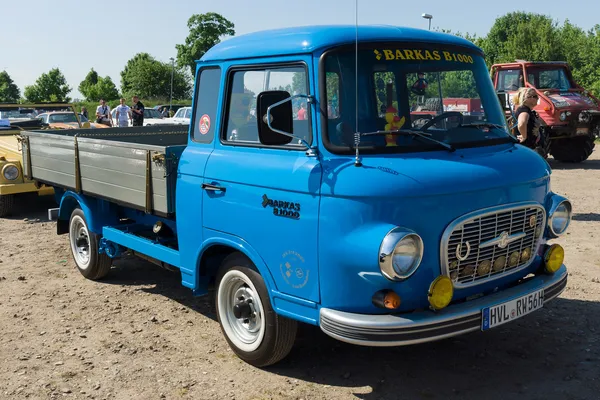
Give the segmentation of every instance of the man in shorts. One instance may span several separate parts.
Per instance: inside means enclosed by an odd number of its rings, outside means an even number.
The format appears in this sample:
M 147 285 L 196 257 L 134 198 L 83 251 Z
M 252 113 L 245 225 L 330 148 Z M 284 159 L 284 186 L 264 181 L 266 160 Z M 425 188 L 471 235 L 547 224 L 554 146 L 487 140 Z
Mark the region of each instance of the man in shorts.
M 138 96 L 133 96 L 132 99 L 133 103 L 131 108 L 132 116 L 132 125 L 135 126 L 143 126 L 144 112 L 144 107 L 143 103 L 139 100 Z
M 129 106 L 125 104 L 125 99 L 121 97 L 120 101 L 120 105 L 116 107 L 116 115 L 117 123 L 119 127 L 127 127 L 129 122 L 132 118 L 132 114 L 131 110 Z

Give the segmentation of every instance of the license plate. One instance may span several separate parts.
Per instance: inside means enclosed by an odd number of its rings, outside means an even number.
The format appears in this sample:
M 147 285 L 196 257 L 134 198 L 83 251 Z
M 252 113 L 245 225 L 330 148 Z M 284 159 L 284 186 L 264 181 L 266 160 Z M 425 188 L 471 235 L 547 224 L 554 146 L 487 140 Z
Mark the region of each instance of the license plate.
M 512 321 L 530 313 L 543 307 L 544 297 L 544 290 L 542 289 L 537 291 L 501 304 L 485 308 L 482 311 L 482 325 L 481 330 L 484 331 L 504 324 Z

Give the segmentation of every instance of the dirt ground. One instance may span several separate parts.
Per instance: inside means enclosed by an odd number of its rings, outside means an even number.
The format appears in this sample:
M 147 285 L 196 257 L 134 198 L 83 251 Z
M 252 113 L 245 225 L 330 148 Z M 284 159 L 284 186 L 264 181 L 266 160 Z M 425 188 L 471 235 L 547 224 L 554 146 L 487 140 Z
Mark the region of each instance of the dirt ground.
M 566 263 L 570 269 L 568 286 L 561 296 L 537 312 L 504 327 L 483 334 L 479 332 L 435 343 L 396 348 L 370 348 L 348 345 L 329 338 L 316 327 L 303 326 L 295 347 L 286 360 L 265 370 L 256 369 L 240 361 L 229 349 L 206 299 L 193 297 L 180 283 L 180 276 L 147 263 L 130 260 L 116 262 L 109 279 L 100 283 L 84 279 L 75 268 L 68 247 L 67 236 L 56 236 L 55 223 L 47 221 L 46 210 L 52 203 L 38 203 L 35 211 L 23 210 L 13 219 L 0 219 L 0 399 L 345 399 L 600 399 L 600 154 L 597 150 L 588 162 L 570 166 L 550 161 L 553 168 L 552 190 L 570 198 L 574 204 L 574 218 L 569 234 L 560 240 L 566 250 Z

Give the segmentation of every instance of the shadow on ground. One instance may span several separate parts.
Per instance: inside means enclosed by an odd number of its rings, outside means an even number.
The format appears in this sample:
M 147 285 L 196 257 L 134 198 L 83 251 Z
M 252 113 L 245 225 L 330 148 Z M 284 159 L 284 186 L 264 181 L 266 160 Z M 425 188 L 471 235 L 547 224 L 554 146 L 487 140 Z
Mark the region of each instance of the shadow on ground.
M 578 221 L 595 222 L 599 222 L 600 220 L 600 214 L 598 213 L 574 213 L 572 217 L 572 219 Z
M 600 170 L 600 160 L 596 159 L 589 159 L 580 163 L 568 163 L 562 162 L 555 160 L 550 156 L 547 160 L 549 164 L 553 170 Z
M 600 310 L 600 303 L 558 298 L 545 305 L 543 309 L 510 324 L 485 333 L 477 332 L 436 342 L 405 347 L 387 348 L 353 346 L 330 338 L 317 327 L 301 324 L 294 348 L 287 358 L 278 364 L 264 369 L 270 373 L 315 384 L 350 388 L 356 388 L 355 396 L 362 399 L 455 399 L 475 398 L 496 399 L 513 398 L 576 399 L 595 398 L 600 388 L 598 377 L 600 356 L 597 320 Z M 104 283 L 132 286 L 145 286 L 139 290 L 169 298 L 216 321 L 212 306 L 206 297 L 193 297 L 190 290 L 182 286 L 179 272 L 170 272 L 141 260 L 118 260 Z
M 52 195 L 48 196 L 26 195 L 20 195 L 15 198 L 14 204 L 14 208 L 10 215 L 3 218 L 13 220 L 22 220 L 27 219 L 29 223 L 42 222 L 48 222 L 48 209 L 53 208 L 57 208 L 58 206 Z

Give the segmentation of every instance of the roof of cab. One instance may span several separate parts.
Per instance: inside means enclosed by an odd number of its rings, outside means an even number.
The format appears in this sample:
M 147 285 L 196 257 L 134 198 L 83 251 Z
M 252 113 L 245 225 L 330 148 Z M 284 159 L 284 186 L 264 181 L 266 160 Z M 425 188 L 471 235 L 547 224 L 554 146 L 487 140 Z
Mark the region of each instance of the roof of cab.
M 321 25 L 317 26 L 304 26 L 260 31 L 230 38 L 223 41 L 209 49 L 198 62 L 203 62 L 232 59 L 249 58 L 308 53 L 333 46 L 354 43 L 356 38 L 356 27 L 352 25 Z M 359 42 L 389 41 L 428 42 L 435 42 L 440 44 L 466 46 L 481 53 L 481 49 L 469 41 L 454 35 L 413 28 L 384 25 L 358 26 L 358 36 Z

